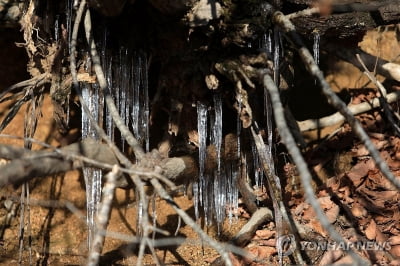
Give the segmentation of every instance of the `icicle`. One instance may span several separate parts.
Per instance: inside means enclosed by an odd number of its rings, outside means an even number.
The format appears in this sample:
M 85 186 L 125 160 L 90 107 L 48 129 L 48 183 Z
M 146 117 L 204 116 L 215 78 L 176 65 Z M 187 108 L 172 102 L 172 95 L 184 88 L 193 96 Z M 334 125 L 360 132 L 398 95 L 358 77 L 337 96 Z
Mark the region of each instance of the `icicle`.
M 72 36 L 72 20 L 73 4 L 73 0 L 67 0 L 65 9 L 66 19 L 66 30 L 68 34 L 68 50 L 70 51 L 71 40 Z
M 124 91 L 125 97 L 124 95 L 125 109 L 121 112 L 124 112 L 124 115 L 125 125 L 129 127 L 130 119 L 130 112 L 132 101 L 132 74 L 131 70 L 132 66 L 132 60 L 128 57 L 129 53 L 128 49 L 125 49 L 125 51 L 123 51 L 123 53 L 125 57 L 123 61 L 124 66 L 123 77 L 123 83 Z
M 200 184 L 202 192 L 201 199 L 203 208 L 204 218 L 204 224 L 207 226 L 211 225 L 212 211 L 212 206 L 213 206 L 210 202 L 213 198 L 213 191 L 210 187 L 210 178 L 208 175 L 204 175 L 201 184 Z
M 214 194 L 215 219 L 217 223 L 218 235 L 220 232 L 221 226 L 225 218 L 226 210 L 226 202 L 227 190 L 226 185 L 228 181 L 227 180 L 223 168 L 221 168 L 219 174 L 215 170 L 214 175 L 214 184 L 213 188 L 214 188 L 213 194 Z
M 240 157 L 241 149 L 241 143 L 240 139 L 241 133 L 241 123 L 240 114 L 242 106 L 242 102 L 241 95 L 239 95 L 238 104 L 238 110 L 236 122 L 237 138 L 237 159 L 241 158 Z
M 193 203 L 195 211 L 195 216 L 196 220 L 198 220 L 200 216 L 199 215 L 199 182 L 194 182 L 192 186 L 193 196 Z
M 198 185 L 197 189 L 199 190 L 197 194 L 198 198 L 194 200 L 201 204 L 204 208 L 205 203 L 203 198 L 203 194 L 206 188 L 205 171 L 206 150 L 207 130 L 207 106 L 198 101 L 197 106 L 197 124 L 198 128 L 199 156 L 199 176 Z M 195 208 L 199 208 L 196 205 Z M 196 215 L 196 220 L 198 217 Z M 198 215 L 198 209 L 197 212 Z
M 215 94 L 213 98 L 214 102 L 214 108 L 215 114 L 214 121 L 212 129 L 212 135 L 211 133 L 212 138 L 211 140 L 212 144 L 216 147 L 217 157 L 217 173 L 219 176 L 221 169 L 221 156 L 222 134 L 222 104 L 221 95 L 219 94 Z
M 264 112 L 266 123 L 267 138 L 268 142 L 267 147 L 267 155 L 266 157 L 270 167 L 271 173 L 272 174 L 274 174 L 275 170 L 273 157 L 272 153 L 273 141 L 273 127 L 272 118 L 273 114 L 271 105 L 268 92 L 266 88 L 264 88 L 264 100 L 265 98 L 264 105 Z
M 277 83 L 279 82 L 279 78 L 280 72 L 279 74 L 280 55 L 280 33 L 278 29 L 276 27 L 274 30 L 274 49 L 273 54 L 274 72 L 274 79 L 275 83 Z
M 314 39 L 313 46 L 313 56 L 316 64 L 318 65 L 319 63 L 320 45 L 320 35 L 318 31 L 314 31 L 313 34 Z
M 216 223 L 217 221 L 218 235 L 220 232 L 220 228 L 222 224 L 225 217 L 226 205 L 226 182 L 224 174 L 221 168 L 221 157 L 222 135 L 222 102 L 220 93 L 213 96 L 214 106 L 214 112 L 211 116 L 211 122 L 210 120 L 212 126 L 210 130 L 211 136 L 211 145 L 215 146 L 216 151 L 217 169 L 213 173 L 213 181 L 212 188 L 208 193 L 212 195 L 212 201 L 210 201 L 210 206 L 214 206 L 214 210 L 212 214 L 215 218 Z
M 255 185 L 257 188 L 261 188 L 263 183 L 263 172 L 262 172 L 260 163 L 259 158 L 257 155 L 257 149 L 255 144 L 253 140 L 251 143 L 251 148 L 253 156 L 253 161 L 254 175 Z
M 234 166 L 235 162 L 230 161 L 226 163 L 225 168 L 225 172 L 226 192 L 225 190 L 226 196 L 226 208 L 228 208 L 228 209 L 224 211 L 227 211 L 228 215 L 229 222 L 231 223 L 232 219 L 232 215 L 233 213 L 231 210 L 231 205 L 230 207 L 232 200 L 231 201 L 232 193 L 232 188 L 231 184 L 232 180 L 233 164 Z
M 101 170 L 88 167 L 83 167 L 83 173 L 85 181 L 86 190 L 87 210 L 88 241 L 88 246 L 90 250 L 93 238 L 95 227 L 95 219 L 97 208 L 97 204 L 101 198 L 101 188 L 102 174 Z M 95 85 L 92 87 L 85 83 L 82 87 L 82 97 L 85 102 L 81 105 L 85 104 L 96 121 L 98 121 L 99 107 L 100 100 L 99 93 L 99 87 Z M 86 113 L 82 107 L 82 139 L 90 137 L 94 138 L 98 138 L 96 131 L 92 125 L 87 114 Z
M 149 122 L 150 114 L 149 105 L 148 84 L 148 65 L 147 58 L 144 54 L 143 57 L 143 63 L 142 74 L 141 78 L 143 89 L 142 87 L 143 93 L 143 97 L 142 101 L 144 114 L 143 121 L 144 136 L 145 146 L 146 152 L 149 152 L 150 148 L 149 135 L 149 130 L 150 124 L 149 126 L 150 120 Z
M 142 68 L 140 56 L 137 52 L 134 53 L 133 64 L 133 71 L 132 75 L 133 77 L 133 103 L 131 117 L 132 115 L 132 120 L 133 132 L 135 136 L 138 140 L 141 140 L 140 114 L 141 108 L 140 98 L 141 82 L 141 76 Z
M 59 38 L 59 17 L 61 16 L 57 15 L 56 16 L 54 24 L 54 38 L 56 43 L 58 42 Z
M 242 107 L 242 102 L 241 95 L 239 95 L 238 102 L 238 111 L 236 124 L 237 136 L 237 155 L 235 160 L 227 162 L 225 171 L 226 179 L 226 204 L 228 208 L 228 218 L 230 223 L 232 223 L 233 216 L 235 212 L 238 207 L 238 193 L 237 178 L 241 171 L 240 169 L 241 149 L 241 127 L 240 111 Z
M 228 218 L 230 223 L 232 223 L 235 211 L 237 210 L 238 206 L 238 191 L 237 180 L 238 176 L 240 173 L 239 160 L 231 161 L 226 164 L 226 185 L 227 183 L 226 192 L 226 196 L 227 200 L 226 204 L 228 208 Z
M 269 30 L 268 32 L 263 34 L 260 41 L 259 48 L 261 51 L 267 53 L 267 55 L 271 55 L 272 53 L 272 46 L 271 33 Z
M 118 88 L 119 96 L 118 101 L 116 104 L 118 108 L 119 114 L 122 120 L 122 121 L 126 121 L 127 116 L 126 111 L 126 102 L 127 98 L 126 96 L 128 88 L 128 81 L 129 83 L 127 60 L 127 49 L 123 47 L 121 47 L 119 51 L 119 65 L 118 70 L 119 70 L 117 79 L 119 84 Z M 124 146 L 125 140 L 123 136 L 121 136 L 121 150 L 124 151 Z
M 137 235 L 139 236 L 143 236 L 142 226 L 143 214 L 144 213 L 143 204 L 142 200 L 138 200 L 136 201 L 137 213 L 137 220 L 136 227 Z M 135 189 L 135 195 L 139 195 L 139 190 L 137 189 Z

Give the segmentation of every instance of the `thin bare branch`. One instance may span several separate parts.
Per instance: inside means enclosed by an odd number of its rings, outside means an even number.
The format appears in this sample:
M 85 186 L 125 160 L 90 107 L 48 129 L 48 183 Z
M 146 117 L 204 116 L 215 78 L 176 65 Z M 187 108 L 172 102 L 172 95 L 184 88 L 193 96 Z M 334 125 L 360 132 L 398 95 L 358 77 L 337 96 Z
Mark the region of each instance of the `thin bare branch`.
M 75 59 L 76 53 L 76 49 L 78 33 L 80 24 L 82 19 L 83 13 L 85 11 L 86 5 L 86 0 L 81 0 L 78 10 L 77 10 L 71 37 L 70 50 L 70 68 L 72 79 L 72 83 L 75 88 L 79 88 L 79 85 L 77 77 L 76 62 L 76 57 Z
M 297 122 L 301 131 L 307 131 L 326 127 L 346 121 L 345 120 L 344 116 L 340 112 L 318 119 L 311 119 Z M 368 102 L 364 102 L 357 104 L 353 105 L 349 105 L 348 108 L 353 115 L 356 115 L 367 112 L 375 108 L 381 107 L 379 98 L 375 98 Z M 391 103 L 396 102 L 400 97 L 400 92 L 396 91 L 386 95 L 386 102 Z
M 387 95 L 387 91 L 385 87 L 376 78 L 368 69 L 362 60 L 359 54 L 356 55 L 356 56 L 360 63 L 363 67 L 364 69 L 364 73 L 377 87 L 380 94 L 379 98 L 380 104 L 381 105 L 390 125 L 398 136 L 400 135 L 400 129 L 398 125 L 398 122 L 395 121 L 392 112 L 393 112 L 391 108 L 386 100 Z
M 261 225 L 267 221 L 272 221 L 273 219 L 273 214 L 271 210 L 266 207 L 261 207 L 263 208 L 259 208 L 256 212 L 254 212 L 249 220 L 240 230 L 230 242 L 234 243 L 236 245 L 240 246 L 244 246 L 253 236 L 255 232 L 259 227 Z
M 283 254 L 282 245 L 278 242 L 285 236 L 285 232 L 289 231 L 293 235 L 295 231 L 290 222 L 288 214 L 286 208 L 284 204 L 282 195 L 283 195 L 279 177 L 277 176 L 270 170 L 269 163 L 266 157 L 267 151 L 265 144 L 261 135 L 260 134 L 256 124 L 254 123 L 251 128 L 251 132 L 256 146 L 258 155 L 260 159 L 262 167 L 268 183 L 268 186 L 273 203 L 275 218 L 276 229 L 277 239 L 277 247 L 280 263 L 282 263 L 282 258 Z M 295 251 L 295 257 L 296 263 L 301 264 L 305 264 L 298 248 L 293 251 Z M 297 246 L 296 242 L 293 243 L 293 245 Z
M 111 170 L 118 161 L 111 149 L 105 144 L 99 143 L 93 139 L 87 138 L 81 142 L 72 144 L 59 149 L 46 145 L 53 150 L 49 150 L 32 151 L 27 149 L 0 144 L 0 158 L 11 160 L 6 164 L 0 166 L 0 187 L 11 184 L 15 185 L 34 178 L 48 176 L 82 168 L 84 165 Z M 190 176 L 192 165 L 196 159 L 186 156 L 183 158 L 175 157 L 165 159 L 159 162 L 159 165 L 155 165 L 150 168 L 142 168 L 137 165 L 133 165 L 129 168 L 121 168 L 120 171 L 127 174 L 139 176 L 145 181 L 155 177 L 165 184 L 172 190 L 176 189 L 176 185 L 170 180 L 183 180 L 185 176 Z
M 320 11 L 319 7 L 312 7 L 314 8 L 309 8 L 293 13 L 287 15 L 285 16 L 289 19 L 293 19 L 299 17 L 307 16 L 311 16 L 320 12 Z
M 340 234 L 336 232 L 336 231 L 327 218 L 318 202 L 318 201 L 311 184 L 312 178 L 307 165 L 286 123 L 283 107 L 280 98 L 278 89 L 272 79 L 268 74 L 264 74 L 263 79 L 264 86 L 267 88 L 270 95 L 276 124 L 282 140 L 292 157 L 292 158 L 295 163 L 300 174 L 301 180 L 307 201 L 314 209 L 318 219 L 323 227 L 324 227 L 332 239 L 338 243 L 345 243 L 345 241 Z M 353 250 L 348 250 L 353 259 L 361 265 L 363 261 Z
M 115 165 L 112 171 L 106 175 L 106 184 L 104 185 L 101 204 L 97 216 L 96 229 L 95 234 L 93 238 L 93 244 L 89 253 L 87 265 L 92 266 L 98 265 L 100 256 L 103 248 L 105 237 L 103 234 L 100 234 L 100 231 L 106 230 L 110 217 L 112 206 L 112 202 L 114 197 L 114 193 L 119 170 L 117 165 Z
M 44 73 L 30 79 L 17 83 L 9 87 L 0 93 L 0 102 L 4 101 L 3 98 L 6 94 L 11 92 L 15 90 L 15 89 L 29 87 L 39 87 L 47 83 L 51 82 L 51 74 L 49 73 Z

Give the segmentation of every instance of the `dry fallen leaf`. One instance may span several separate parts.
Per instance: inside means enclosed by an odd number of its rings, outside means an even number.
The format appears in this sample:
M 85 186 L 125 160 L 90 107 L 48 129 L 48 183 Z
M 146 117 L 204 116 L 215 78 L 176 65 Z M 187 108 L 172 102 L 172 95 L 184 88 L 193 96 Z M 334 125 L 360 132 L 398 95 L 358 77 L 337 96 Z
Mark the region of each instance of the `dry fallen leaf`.
M 378 191 L 387 190 L 396 190 L 396 187 L 384 176 L 382 174 L 378 169 L 373 169 L 368 172 L 368 175 L 366 181 L 366 187 L 367 187 L 372 190 L 380 190 Z
M 383 141 L 372 138 L 371 139 L 371 140 L 374 144 L 377 149 L 380 150 L 384 148 L 389 145 L 389 142 L 387 140 L 383 140 Z M 366 145 L 359 145 L 361 146 L 357 149 L 357 153 L 356 154 L 358 157 L 367 156 L 369 155 L 369 151 L 368 150 L 365 146 Z
M 390 248 L 389 253 L 398 258 L 400 258 L 400 245 L 394 245 L 396 246 L 391 246 L 391 250 Z
M 395 235 L 397 236 L 391 236 L 388 241 L 389 241 L 390 245 L 394 246 L 395 245 L 399 245 L 400 243 L 400 235 Z
M 370 224 L 368 226 L 365 230 L 365 234 L 368 239 L 370 240 L 374 240 L 376 238 L 377 232 L 377 228 L 376 224 L 374 220 L 371 220 Z
M 391 207 L 390 205 L 396 205 L 392 207 L 395 207 L 397 210 L 397 203 L 399 199 L 400 195 L 400 193 L 396 191 L 373 191 L 363 187 L 363 188 L 359 190 L 361 192 L 366 195 L 373 200 L 373 203 L 376 207 L 384 209 Z
M 256 236 L 260 239 L 269 239 L 273 236 L 275 235 L 275 231 L 267 230 L 268 229 L 264 229 L 262 230 L 257 230 L 256 232 Z
M 276 249 L 275 247 L 265 246 L 255 246 L 248 249 L 248 252 L 252 255 L 258 260 L 262 260 L 270 257 L 276 254 Z
M 379 227 L 377 227 L 376 236 L 376 242 L 382 244 L 384 244 L 387 240 L 388 242 L 388 238 L 386 234 L 382 233 Z
M 276 247 L 276 239 L 274 238 L 266 240 L 255 240 L 256 244 L 259 245 L 265 246 Z
M 354 186 L 358 187 L 362 182 L 364 177 L 368 175 L 369 170 L 374 168 L 375 166 L 375 164 L 372 159 L 370 159 L 366 161 L 362 161 L 356 164 L 347 174 L 348 178 L 353 182 Z
M 331 223 L 334 223 L 336 220 L 340 210 L 339 206 L 336 205 L 330 198 L 330 196 L 328 196 L 324 197 L 318 198 L 318 202 L 320 203 L 321 207 L 325 212 L 326 215 Z M 315 212 L 312 207 L 309 207 L 308 209 L 304 211 L 304 213 L 303 218 L 310 221 L 316 219 L 316 215 Z
M 366 216 L 368 214 L 366 209 L 357 202 L 355 202 L 352 207 L 351 210 L 352 213 L 355 217 L 360 218 L 363 216 Z

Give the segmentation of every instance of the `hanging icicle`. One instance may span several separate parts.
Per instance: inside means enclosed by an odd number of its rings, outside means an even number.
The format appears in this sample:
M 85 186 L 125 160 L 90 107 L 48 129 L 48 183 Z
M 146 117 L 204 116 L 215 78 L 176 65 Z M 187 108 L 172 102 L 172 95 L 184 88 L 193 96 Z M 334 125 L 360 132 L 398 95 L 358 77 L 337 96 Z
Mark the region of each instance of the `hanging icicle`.
M 315 62 L 318 66 L 319 63 L 320 55 L 320 35 L 318 31 L 314 31 L 313 34 L 313 55 Z
M 238 207 L 238 184 L 237 180 L 240 173 L 239 160 L 236 160 L 232 161 L 226 162 L 226 169 L 225 171 L 227 188 L 226 186 L 226 202 L 229 222 L 231 223 L 233 222 L 233 218 L 235 214 Z
M 97 205 L 101 198 L 101 192 L 102 170 L 89 167 L 83 167 L 83 175 L 85 180 L 87 208 L 88 243 L 88 247 L 90 250 L 92 242 L 92 238 L 94 234 L 95 226 L 95 220 L 97 209 Z M 82 95 L 83 101 L 82 105 L 85 104 L 88 108 L 91 114 L 98 123 L 99 120 L 99 112 L 102 107 L 101 100 L 99 93 L 99 87 L 96 85 L 82 84 Z M 82 139 L 90 137 L 93 138 L 98 139 L 97 133 L 83 107 L 82 108 Z
M 150 120 L 150 107 L 149 102 L 148 81 L 148 62 L 147 57 L 146 55 L 142 53 L 142 61 L 141 61 L 143 66 L 142 69 L 141 81 L 142 85 L 143 97 L 142 104 L 143 114 L 142 123 L 144 134 L 144 139 L 146 153 L 150 151 L 150 143 L 149 139 L 150 137 L 149 133 L 150 123 L 149 118 Z
M 273 32 L 274 33 L 274 37 L 273 39 L 274 43 L 273 52 L 273 56 L 274 74 L 274 79 L 275 83 L 279 85 L 279 77 L 280 73 L 279 69 L 280 61 L 280 45 L 281 41 L 280 39 L 281 37 L 279 29 L 276 27 Z
M 214 94 L 213 98 L 214 108 L 214 112 L 210 114 L 210 123 L 211 127 L 210 130 L 211 136 L 210 141 L 210 145 L 215 147 L 216 153 L 217 168 L 213 172 L 213 182 L 209 185 L 213 187 L 207 192 L 210 196 L 210 206 L 214 206 L 214 208 L 210 207 L 214 211 L 208 216 L 214 217 L 217 224 L 218 232 L 219 234 L 221 225 L 225 217 L 226 207 L 226 181 L 224 172 L 222 166 L 221 157 L 222 135 L 222 100 L 220 94 Z
M 194 199 L 195 207 L 196 219 L 199 217 L 198 206 L 200 203 L 203 207 L 205 206 L 204 197 L 203 197 L 206 191 L 205 164 L 207 148 L 206 144 L 207 136 L 207 106 L 199 101 L 197 104 L 197 122 L 198 132 L 199 154 L 199 180 L 195 183 L 197 183 L 194 188 Z
M 271 31 L 267 31 L 269 32 L 264 33 L 261 38 L 259 42 L 259 47 L 260 51 L 267 53 L 267 55 L 272 55 L 273 51 L 272 48 L 272 44 Z
M 149 116 L 150 112 L 149 107 L 148 84 L 148 65 L 147 58 L 145 54 L 141 52 L 134 52 L 132 60 L 132 83 L 131 94 L 133 98 L 133 104 L 131 112 L 131 116 L 133 132 L 135 136 L 139 141 L 144 142 L 146 151 L 149 151 Z
M 213 97 L 214 105 L 214 122 L 212 127 L 211 144 L 215 146 L 217 154 L 217 170 L 218 174 L 220 174 L 221 168 L 221 157 L 222 135 L 222 104 L 221 95 L 216 93 Z

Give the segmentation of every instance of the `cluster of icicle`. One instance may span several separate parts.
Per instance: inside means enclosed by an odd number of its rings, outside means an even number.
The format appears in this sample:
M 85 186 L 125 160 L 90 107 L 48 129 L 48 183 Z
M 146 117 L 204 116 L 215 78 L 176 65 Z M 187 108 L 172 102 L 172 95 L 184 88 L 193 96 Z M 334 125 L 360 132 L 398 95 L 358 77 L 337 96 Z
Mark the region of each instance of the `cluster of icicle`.
M 104 70 L 109 89 L 121 117 L 129 127 L 137 139 L 144 144 L 147 152 L 149 148 L 149 111 L 147 65 L 147 58 L 145 54 L 140 52 L 121 47 L 118 54 L 111 54 L 107 49 L 107 31 L 105 30 L 103 39 L 100 45 L 100 50 L 103 70 Z M 111 140 L 115 141 L 115 127 L 108 109 L 104 104 L 104 96 L 97 84 L 90 84 L 84 83 L 81 88 L 84 103 L 98 124 L 103 125 L 107 134 Z M 101 198 L 102 178 L 102 174 L 101 170 L 88 167 L 84 167 L 83 172 L 86 187 L 87 209 L 88 241 L 89 249 L 91 246 L 91 241 L 95 228 L 95 218 L 98 204 Z M 82 138 L 92 137 L 98 139 L 96 131 L 83 107 L 82 108 Z M 119 144 L 123 151 L 126 145 L 122 136 Z M 87 70 L 90 71 L 90 59 L 86 62 Z
M 223 135 L 222 134 L 222 101 L 220 94 L 214 94 L 213 107 L 209 113 L 209 107 L 201 102 L 197 102 L 197 108 L 199 148 L 199 180 L 193 184 L 193 198 L 196 218 L 199 218 L 199 206 L 201 206 L 204 213 L 205 224 L 210 225 L 215 220 L 220 225 L 225 218 L 226 210 L 228 208 L 229 217 L 232 218 L 234 211 L 238 205 L 238 188 L 236 184 L 239 173 L 239 160 L 226 162 L 221 162 L 221 151 Z M 211 174 L 205 171 L 206 158 L 207 154 L 207 144 L 215 146 L 217 157 L 217 168 L 213 170 Z M 210 130 L 208 130 L 208 124 L 210 121 Z M 240 153 L 237 154 L 239 159 Z
M 240 142 L 241 134 L 241 123 L 238 115 L 237 122 L 237 161 L 222 161 L 221 148 L 223 139 L 222 128 L 222 103 L 220 94 L 215 94 L 213 100 L 213 106 L 207 106 L 199 102 L 197 106 L 198 116 L 199 152 L 199 180 L 194 184 L 193 189 L 195 212 L 196 218 L 200 218 L 199 207 L 203 209 L 205 223 L 209 225 L 216 220 L 219 229 L 227 214 L 231 221 L 238 206 L 239 193 L 237 183 L 240 174 L 248 174 L 247 168 L 251 168 L 254 176 L 254 186 L 263 187 L 263 174 L 257 156 L 251 156 L 250 160 L 241 150 Z M 121 47 L 118 54 L 110 54 L 107 50 L 107 31 L 105 28 L 103 40 L 99 43 L 103 69 L 105 73 L 109 88 L 118 109 L 120 116 L 131 129 L 137 139 L 143 143 L 147 152 L 149 148 L 149 122 L 148 73 L 147 59 L 146 54 Z M 97 123 L 104 126 L 109 137 L 114 140 L 116 131 L 109 111 L 104 105 L 104 97 L 98 85 L 82 83 L 81 89 L 84 102 Z M 88 238 L 89 249 L 95 226 L 94 222 L 98 203 L 101 197 L 101 186 L 102 174 L 101 170 L 85 167 L 83 170 L 86 186 Z M 261 37 L 259 48 L 273 56 L 274 68 L 274 79 L 278 81 L 279 73 L 280 45 L 280 38 L 278 30 L 274 30 Z M 267 157 L 270 162 L 270 168 L 274 171 L 272 155 L 272 111 L 268 102 L 268 94 L 264 93 L 264 113 L 266 121 L 266 129 L 268 134 L 267 147 Z M 217 154 L 217 167 L 210 176 L 205 170 L 207 144 L 215 146 Z M 87 114 L 82 107 L 82 138 L 98 138 L 96 131 L 92 125 Z M 71 34 L 72 17 L 75 1 L 68 0 L 66 7 L 67 32 Z M 315 61 L 319 63 L 319 34 L 315 32 L 313 49 Z M 55 39 L 58 40 L 59 21 L 57 17 L 55 28 Z M 89 55 L 86 64 L 88 72 L 90 69 L 90 59 Z M 254 143 L 251 148 L 253 155 L 257 154 Z M 125 146 L 123 137 L 120 144 L 123 150 Z
M 263 175 L 254 142 L 250 151 L 242 151 L 241 144 L 241 122 L 238 114 L 236 132 L 237 141 L 236 159 L 224 160 L 221 154 L 221 148 L 223 140 L 223 125 L 222 100 L 219 94 L 213 95 L 213 106 L 208 106 L 200 102 L 197 103 L 197 125 L 199 142 L 199 179 L 193 186 L 193 196 L 196 220 L 200 217 L 200 211 L 202 211 L 204 219 L 206 225 L 210 225 L 216 222 L 219 233 L 222 225 L 227 215 L 230 222 L 232 222 L 232 218 L 236 216 L 239 202 L 239 192 L 238 179 L 242 178 L 254 180 L 255 187 L 262 187 L 263 183 Z M 269 134 L 267 156 L 273 168 L 272 149 L 272 137 L 271 110 L 266 107 L 267 129 Z M 205 169 L 207 157 L 207 145 L 215 147 L 216 153 L 217 167 L 212 171 Z
M 199 218 L 199 206 L 203 206 L 204 217 L 206 225 L 210 225 L 214 218 L 220 226 L 225 217 L 226 208 L 228 208 L 229 216 L 232 217 L 233 211 L 238 205 L 238 190 L 236 185 L 239 172 L 239 160 L 225 163 L 221 162 L 222 130 L 222 103 L 220 95 L 216 94 L 214 97 L 214 112 L 208 112 L 208 106 L 200 102 L 197 103 L 199 148 L 199 179 L 193 186 L 193 195 L 196 218 Z M 217 154 L 217 169 L 214 170 L 211 175 L 206 173 L 205 167 L 207 152 L 207 138 L 210 137 L 209 144 L 215 146 Z M 208 132 L 208 119 L 210 116 L 210 132 Z M 240 142 L 239 137 L 237 142 Z
M 257 154 L 256 146 L 252 141 L 251 156 L 242 151 L 241 146 L 241 122 L 238 114 L 236 119 L 237 153 L 237 160 L 222 160 L 221 151 L 221 147 L 223 139 L 222 129 L 223 125 L 222 103 L 220 94 L 213 95 L 213 106 L 208 106 L 200 102 L 197 103 L 197 122 L 199 141 L 199 179 L 193 186 L 193 196 L 196 219 L 200 216 L 199 211 L 201 206 L 203 212 L 206 225 L 210 225 L 215 221 L 218 226 L 218 232 L 228 213 L 229 221 L 232 221 L 238 207 L 239 192 L 238 189 L 238 178 L 250 178 L 257 189 L 263 186 L 263 174 Z M 266 157 L 269 161 L 271 171 L 275 171 L 272 153 L 272 111 L 269 103 L 268 94 L 264 93 L 264 110 L 266 129 L 268 135 Z M 273 54 L 274 63 L 275 67 L 279 65 L 279 36 L 273 36 L 276 38 L 271 38 L 271 32 L 262 36 L 259 47 L 269 54 Z M 207 153 L 207 145 L 211 145 L 215 147 L 217 155 L 217 167 L 210 175 L 210 171 L 205 172 L 205 165 Z M 278 66 L 275 70 L 275 76 L 280 75 Z M 240 111 L 241 104 L 240 99 L 237 106 Z

